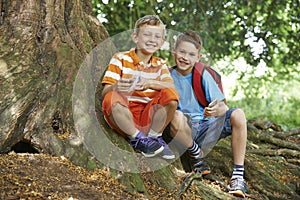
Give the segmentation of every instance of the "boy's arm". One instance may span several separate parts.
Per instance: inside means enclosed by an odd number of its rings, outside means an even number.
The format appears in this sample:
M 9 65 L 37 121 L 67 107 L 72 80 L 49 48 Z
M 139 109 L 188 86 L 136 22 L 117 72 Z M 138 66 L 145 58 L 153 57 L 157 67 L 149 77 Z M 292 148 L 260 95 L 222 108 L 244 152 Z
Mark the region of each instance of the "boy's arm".
M 114 85 L 116 84 L 113 85 L 109 84 L 105 84 L 104 86 L 101 94 L 103 98 L 108 92 L 115 90 L 114 89 Z
M 225 103 L 226 102 L 222 101 L 218 103 L 218 105 L 216 109 L 216 117 L 225 115 L 225 114 L 229 108 L 228 107 Z
M 223 101 L 219 102 L 215 105 L 211 107 L 205 107 L 204 110 L 204 117 L 207 118 L 207 117 L 210 118 L 221 116 L 223 116 L 229 108 L 228 107 L 225 103 L 226 102 Z
M 206 117 L 213 118 L 211 117 L 216 117 L 224 115 L 229 108 L 228 107 L 224 102 L 225 98 L 224 94 L 222 93 L 220 89 L 217 85 L 215 81 L 210 74 L 206 71 L 204 71 L 203 74 L 202 84 L 203 84 L 205 92 L 205 96 L 208 102 L 213 102 L 212 100 L 216 99 L 219 100 L 217 104 L 213 106 L 204 108 L 204 112 L 203 114 L 206 119 Z
M 129 92 L 129 90 L 132 85 L 134 81 L 133 79 L 120 79 L 119 81 L 113 84 L 106 83 L 104 86 L 103 90 L 102 91 L 102 97 L 104 97 L 107 93 L 111 91 L 124 92 Z
M 159 90 L 166 88 L 175 88 L 175 86 L 173 82 L 162 81 L 147 79 L 141 78 L 140 82 L 138 83 L 137 84 L 136 90 L 144 90 L 148 89 Z
M 163 64 L 161 69 L 161 73 L 160 75 L 161 79 L 159 80 L 149 79 L 141 78 L 140 82 L 137 85 L 138 90 L 144 90 L 148 89 L 159 90 L 166 88 L 175 88 L 174 81 L 170 74 L 170 72 L 168 66 L 165 64 Z

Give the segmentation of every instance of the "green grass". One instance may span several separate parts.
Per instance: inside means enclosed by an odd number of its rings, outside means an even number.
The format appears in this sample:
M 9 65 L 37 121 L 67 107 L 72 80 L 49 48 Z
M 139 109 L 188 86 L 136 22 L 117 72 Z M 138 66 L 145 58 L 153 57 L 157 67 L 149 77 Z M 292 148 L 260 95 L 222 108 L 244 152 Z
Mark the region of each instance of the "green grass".
M 246 115 L 247 119 L 260 118 L 264 118 L 267 120 L 275 123 L 281 125 L 284 130 L 289 130 L 300 126 L 300 99 L 292 96 L 288 97 L 284 96 L 282 98 L 274 95 L 268 98 L 258 99 L 260 98 L 245 99 L 233 101 L 228 100 L 228 107 L 237 107 L 243 109 Z

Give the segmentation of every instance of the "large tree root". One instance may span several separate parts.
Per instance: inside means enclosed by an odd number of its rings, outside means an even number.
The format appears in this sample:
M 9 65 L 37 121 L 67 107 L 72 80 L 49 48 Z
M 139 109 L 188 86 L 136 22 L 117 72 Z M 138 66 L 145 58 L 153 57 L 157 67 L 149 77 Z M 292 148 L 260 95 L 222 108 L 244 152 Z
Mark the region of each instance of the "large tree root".
M 269 149 L 254 149 L 250 150 L 247 150 L 247 153 L 260 154 L 258 155 L 269 156 L 276 156 L 293 157 L 300 158 L 300 152 L 295 150 L 285 149 L 267 150 Z

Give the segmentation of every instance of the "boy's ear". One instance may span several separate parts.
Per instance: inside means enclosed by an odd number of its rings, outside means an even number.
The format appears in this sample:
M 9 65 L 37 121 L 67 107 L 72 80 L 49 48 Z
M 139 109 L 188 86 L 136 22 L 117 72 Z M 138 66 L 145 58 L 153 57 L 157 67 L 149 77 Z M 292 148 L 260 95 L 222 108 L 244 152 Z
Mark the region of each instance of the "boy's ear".
M 200 52 L 198 56 L 198 61 L 200 61 L 202 57 L 202 54 Z
M 133 32 L 131 36 L 133 41 L 135 42 L 133 43 L 137 43 L 137 33 L 135 32 Z
M 175 56 L 175 48 L 173 47 L 171 51 L 171 55 L 174 56 Z

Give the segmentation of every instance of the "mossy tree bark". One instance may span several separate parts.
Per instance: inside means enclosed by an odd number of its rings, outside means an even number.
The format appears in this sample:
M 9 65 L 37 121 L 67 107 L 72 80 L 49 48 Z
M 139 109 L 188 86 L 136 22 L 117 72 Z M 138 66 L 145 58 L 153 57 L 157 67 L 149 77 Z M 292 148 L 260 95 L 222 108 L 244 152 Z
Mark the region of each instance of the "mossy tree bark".
M 53 0 L 41 1 L 30 0 L 28 1 L 1 1 L 2 16 L 1 27 L 0 53 L 1 73 L 0 77 L 1 83 L 1 119 L 0 123 L 1 137 L 1 152 L 8 152 L 13 145 L 22 140 L 26 140 L 33 143 L 40 152 L 50 153 L 59 155 L 64 153 L 64 147 L 58 144 L 63 140 L 56 135 L 64 135 L 75 134 L 74 125 L 72 119 L 72 97 L 73 83 L 79 67 L 86 55 L 101 41 L 108 37 L 106 30 L 93 16 L 90 4 L 83 1 L 57 1 Z

